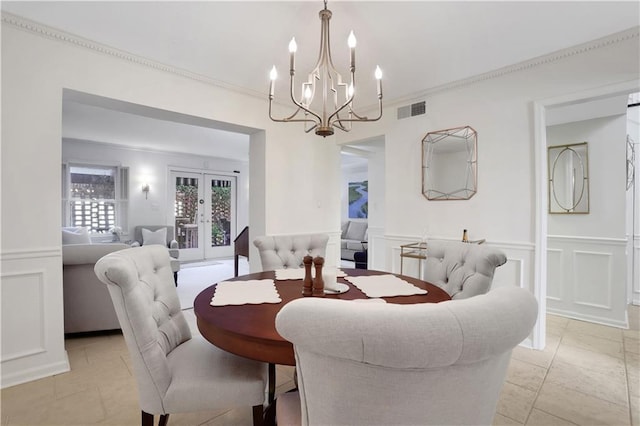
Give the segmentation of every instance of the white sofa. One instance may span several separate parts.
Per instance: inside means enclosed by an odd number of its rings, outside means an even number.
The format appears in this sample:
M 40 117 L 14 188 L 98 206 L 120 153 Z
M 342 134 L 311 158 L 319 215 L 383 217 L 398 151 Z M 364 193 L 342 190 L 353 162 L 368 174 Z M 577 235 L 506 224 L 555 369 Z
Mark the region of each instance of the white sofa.
M 341 259 L 346 260 L 354 261 L 354 254 L 357 252 L 361 252 L 367 249 L 366 244 L 365 244 L 368 240 L 368 223 L 363 221 L 353 221 L 349 220 L 342 223 L 341 244 Z
M 70 244 L 62 246 L 63 272 L 64 333 L 72 333 L 119 329 L 120 327 L 108 290 L 98 279 L 94 271 L 95 263 L 104 256 L 110 253 L 128 248 L 128 244 L 120 243 L 107 243 L 105 244 Z

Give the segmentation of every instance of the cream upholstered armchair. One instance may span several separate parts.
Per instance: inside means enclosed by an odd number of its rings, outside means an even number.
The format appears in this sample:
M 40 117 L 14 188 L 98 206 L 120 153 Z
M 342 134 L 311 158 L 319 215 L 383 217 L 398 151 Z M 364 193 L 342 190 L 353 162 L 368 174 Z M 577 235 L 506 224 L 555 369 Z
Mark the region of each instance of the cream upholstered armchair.
M 327 243 L 328 243 L 329 236 L 325 234 L 306 234 L 299 235 L 261 236 L 256 238 L 253 243 L 259 250 L 263 271 L 285 268 L 301 268 L 303 263 L 303 258 L 307 255 L 314 257 L 318 256 L 325 257 Z
M 168 251 L 160 245 L 150 245 L 137 248 L 131 248 L 109 254 L 96 263 L 95 272 L 99 279 L 107 285 L 130 354 L 137 383 L 143 426 L 153 425 L 153 415 L 161 415 L 161 424 L 166 424 L 169 413 L 204 411 L 253 405 L 254 424 L 261 424 L 267 375 L 267 365 L 234 355 L 214 346 L 200 336 L 192 336 L 188 325 L 181 310 L 177 292 L 173 283 Z
M 286 304 L 276 317 L 277 332 L 294 345 L 299 391 L 279 395 L 276 407 L 277 425 L 491 425 L 506 375 L 512 349 L 528 336 L 537 318 L 537 302 L 531 293 L 518 287 L 503 287 L 474 298 L 430 304 L 400 305 L 388 303 L 361 303 L 336 299 L 302 298 Z
M 454 299 L 466 298 L 486 293 L 490 290 L 496 268 L 506 263 L 506 257 L 503 252 L 490 246 L 451 241 L 428 241 L 426 251 L 426 259 L 423 264 L 423 280 L 443 288 Z
M 174 236 L 174 227 L 169 225 L 143 225 L 134 227 L 134 239 L 130 246 L 135 247 L 154 244 L 167 246 L 169 252 L 172 271 L 174 275 L 174 282 L 177 287 L 178 278 L 177 275 L 180 269 L 179 252 L 179 246 Z

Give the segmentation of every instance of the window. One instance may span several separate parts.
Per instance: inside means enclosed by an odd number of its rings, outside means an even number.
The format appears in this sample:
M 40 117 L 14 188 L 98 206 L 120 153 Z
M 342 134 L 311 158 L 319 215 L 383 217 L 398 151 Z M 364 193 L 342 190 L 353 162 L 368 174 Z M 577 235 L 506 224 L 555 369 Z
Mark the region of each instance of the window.
M 115 166 L 92 165 L 86 164 L 63 164 L 63 226 L 84 227 L 88 229 L 90 233 L 108 233 L 113 226 L 120 226 L 125 232 L 127 228 L 128 206 L 128 169 Z

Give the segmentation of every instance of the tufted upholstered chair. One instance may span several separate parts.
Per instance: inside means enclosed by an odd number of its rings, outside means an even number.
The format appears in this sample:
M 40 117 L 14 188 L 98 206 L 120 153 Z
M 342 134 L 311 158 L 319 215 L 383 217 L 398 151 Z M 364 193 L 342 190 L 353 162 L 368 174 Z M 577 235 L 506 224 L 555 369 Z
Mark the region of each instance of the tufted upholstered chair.
M 200 336 L 192 336 L 188 325 L 183 315 L 172 277 L 168 251 L 162 245 L 150 245 L 137 248 L 130 248 L 106 255 L 95 264 L 95 272 L 99 279 L 107 285 L 132 361 L 137 384 L 143 425 L 153 425 L 154 415 L 161 415 L 160 424 L 166 424 L 170 413 L 212 410 L 245 406 L 253 406 L 254 424 L 262 424 L 262 408 L 267 377 L 267 365 L 240 357 L 217 348 Z
M 304 235 L 293 235 L 265 236 L 257 237 L 253 243 L 259 250 L 263 271 L 267 271 L 284 268 L 298 268 L 302 267 L 303 258 L 307 255 L 325 257 L 327 243 L 328 243 L 329 236 L 325 234 L 308 234 Z
M 443 288 L 454 299 L 466 298 L 486 293 L 490 290 L 494 274 L 496 268 L 506 263 L 506 257 L 503 252 L 490 246 L 459 242 L 447 241 L 428 241 L 426 251 L 426 260 L 424 261 L 423 280 Z
M 537 302 L 531 293 L 518 287 L 502 287 L 483 295 L 458 301 L 405 305 L 386 303 L 360 303 L 344 300 L 313 298 L 297 299 L 285 305 L 276 317 L 276 327 L 279 334 L 294 345 L 299 392 L 279 395 L 276 407 L 277 425 L 306 425 L 491 425 L 506 375 L 512 349 L 528 336 L 537 318 Z

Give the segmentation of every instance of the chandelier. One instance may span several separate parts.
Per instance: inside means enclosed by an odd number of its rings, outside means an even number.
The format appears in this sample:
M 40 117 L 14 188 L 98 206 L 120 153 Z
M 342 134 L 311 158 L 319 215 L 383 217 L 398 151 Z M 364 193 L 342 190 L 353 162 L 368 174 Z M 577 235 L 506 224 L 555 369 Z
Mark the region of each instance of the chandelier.
M 350 83 L 345 82 L 334 66 L 331 56 L 329 30 L 329 23 L 332 13 L 327 7 L 327 0 L 324 0 L 324 9 L 319 12 L 321 23 L 321 37 L 320 50 L 315 67 L 308 75 L 307 81 L 302 83 L 301 90 L 297 98 L 295 92 L 295 56 L 297 45 L 294 37 L 289 44 L 290 60 L 290 98 L 297 108 L 292 115 L 282 118 L 273 118 L 272 107 L 274 96 L 274 86 L 277 75 L 275 64 L 270 73 L 269 108 L 269 115 L 272 120 L 278 122 L 305 122 L 305 133 L 315 130 L 315 134 L 325 137 L 334 134 L 334 127 L 346 132 L 350 131 L 352 122 L 359 122 L 378 121 L 382 115 L 382 87 L 381 83 L 382 73 L 378 65 L 375 71 L 379 112 L 377 117 L 370 118 L 356 114 L 353 109 L 353 102 L 355 91 L 355 53 L 356 39 L 352 30 L 347 40 L 350 52 Z M 321 96 L 316 97 L 319 91 Z M 314 99 L 319 100 L 314 104 Z

